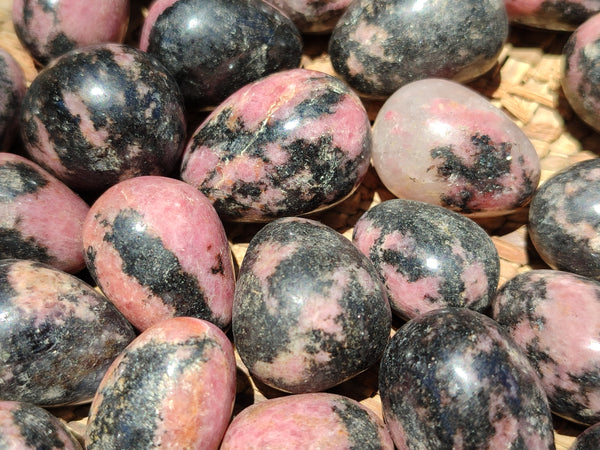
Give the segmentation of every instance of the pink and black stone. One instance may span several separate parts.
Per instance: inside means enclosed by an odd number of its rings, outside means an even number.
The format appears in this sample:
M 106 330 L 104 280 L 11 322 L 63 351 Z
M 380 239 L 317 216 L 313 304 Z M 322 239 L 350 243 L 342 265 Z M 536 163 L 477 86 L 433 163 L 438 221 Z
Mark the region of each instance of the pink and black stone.
M 38 261 L 70 273 L 77 273 L 85 267 L 82 249 L 82 226 L 89 209 L 88 205 L 76 194 L 60 181 L 36 164 L 18 155 L 10 153 L 0 153 L 0 259 L 26 259 Z
M 122 43 L 125 37 L 129 20 L 130 4 L 129 0 L 116 0 L 92 2 L 65 0 L 13 0 L 12 5 L 12 19 L 16 34 L 23 45 L 40 65 L 45 65 L 55 58 L 71 50 L 89 45 L 108 42 Z
M 5 152 L 10 151 L 17 135 L 19 113 L 22 100 L 26 90 L 25 77 L 22 69 L 13 56 L 6 51 L 0 48 L 0 151 Z
M 600 448 L 600 422 L 589 427 L 579 435 L 569 448 L 569 450 L 595 450 Z
M 421 0 L 360 0 L 352 3 L 338 22 L 332 33 L 329 43 L 329 53 L 332 64 L 337 73 L 362 95 L 366 97 L 386 98 L 407 82 L 432 77 L 453 79 L 459 82 L 469 81 L 483 74 L 493 67 L 508 35 L 508 20 L 505 7 L 502 0 L 425 1 Z
M 89 402 L 93 397 L 107 369 L 114 359 L 135 337 L 133 327 L 103 295 L 76 277 L 41 263 L 25 260 L 4 259 L 0 261 L 0 313 L 2 320 L 0 331 L 0 400 L 24 401 L 43 406 L 54 406 Z
M 43 408 L 26 402 L 6 401 L 0 401 L 0 448 L 7 449 L 47 449 L 82 450 L 81 446 L 63 423 L 55 416 Z
M 384 419 L 397 448 L 489 448 L 555 449 L 552 418 L 546 397 L 538 377 L 527 358 L 499 325 L 487 316 L 465 308 L 445 308 L 422 314 L 403 325 L 391 339 L 382 358 L 379 374 L 379 386 Z
M 591 159 L 573 165 L 556 174 L 545 182 L 537 191 L 532 200 L 529 212 L 528 232 L 534 246 L 542 259 L 552 268 L 574 273 L 600 280 L 600 249 L 598 245 L 600 238 L 600 159 Z
M 34 79 L 24 97 L 21 114 L 21 133 L 25 149 L 29 156 L 74 190 L 100 192 L 122 180 L 136 176 L 170 174 L 179 162 L 185 143 L 186 127 L 183 102 L 178 86 L 163 66 L 148 54 L 122 44 L 100 44 L 72 51 L 55 60 Z
M 581 24 L 600 11 L 600 0 L 504 0 L 511 23 L 520 24 L 543 29 L 562 31 L 573 31 Z
M 391 312 L 384 289 L 374 266 L 351 242 L 338 232 L 316 221 L 298 218 L 282 218 L 266 225 L 252 238 L 241 266 L 234 299 L 232 325 L 234 341 L 241 359 L 254 377 L 264 383 L 279 390 L 295 393 L 317 392 L 333 387 L 369 368 L 378 360 L 388 341 L 391 325 Z
M 317 1 L 311 0 L 265 0 L 269 3 L 275 6 L 285 13 L 291 19 L 301 32 L 309 34 L 319 34 L 331 32 L 346 9 L 352 0 L 321 0 Z
M 447 306 L 464 307 L 486 313 L 497 288 L 500 267 L 497 250 L 489 235 L 476 223 L 470 219 L 440 206 L 410 200 L 392 199 L 378 204 L 363 214 L 354 227 L 353 242 L 374 264 L 383 279 L 392 310 L 404 319 L 410 319 L 427 311 Z
M 179 83 L 189 109 L 194 110 L 209 106 L 216 106 L 237 90 L 251 82 L 275 72 L 300 66 L 303 44 L 299 31 L 290 19 L 273 6 L 260 0 L 158 0 L 150 6 L 140 37 L 140 49 L 148 52 L 162 62 Z
M 201 192 L 183 181 L 165 177 L 143 176 L 123 181 L 105 191 L 93 204 L 83 224 L 82 237 L 86 265 L 101 290 L 137 329 L 142 330 L 165 319 L 177 316 L 188 316 L 207 320 L 224 329 L 230 325 L 234 288 L 233 264 L 225 230 L 212 204 Z
M 196 449 L 217 450 L 230 420 L 234 404 L 236 388 L 236 363 L 232 344 L 225 334 L 215 325 L 200 319 L 185 317 L 179 317 L 166 320 L 144 331 L 117 357 L 106 373 L 91 404 L 85 438 L 85 448 L 89 450 L 100 449 Z
M 528 357 L 539 376 L 548 398 L 552 412 L 567 419 L 588 425 L 600 422 L 600 282 L 571 273 L 553 270 L 533 270 L 518 275 L 504 284 L 493 301 L 493 317 L 510 335 Z
M 394 445 L 382 420 L 371 410 L 357 401 L 341 395 L 330 393 L 310 393 L 291 395 L 268 399 L 249 406 L 236 416 L 229 426 L 223 439 L 220 450 L 267 449 L 271 448 L 304 449 L 366 449 L 394 450 Z
M 563 51 L 565 59 L 564 71 L 561 81 L 564 94 L 572 108 L 579 117 L 596 131 L 600 131 L 600 13 L 598 13 L 576 29 L 567 42 Z
M 181 169 L 181 178 L 196 187 L 210 199 L 223 220 L 254 221 L 266 221 L 285 216 L 297 216 L 328 208 L 338 203 L 351 194 L 363 179 L 368 169 L 371 152 L 371 126 L 364 106 L 356 94 L 342 81 L 325 73 L 303 69 L 293 69 L 271 75 L 248 85 L 237 91 L 212 112 L 193 134 L 184 153 Z

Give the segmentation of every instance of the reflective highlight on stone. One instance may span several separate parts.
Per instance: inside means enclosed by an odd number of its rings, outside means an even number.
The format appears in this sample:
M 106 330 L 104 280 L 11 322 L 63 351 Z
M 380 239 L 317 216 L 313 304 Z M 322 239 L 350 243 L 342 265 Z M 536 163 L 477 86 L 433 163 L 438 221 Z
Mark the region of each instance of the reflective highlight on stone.
M 568 419 L 589 425 L 600 422 L 600 282 L 566 272 L 546 270 L 533 270 L 518 275 L 506 283 L 499 291 L 493 302 L 493 317 L 506 330 L 526 354 L 540 377 L 553 412 Z
M 316 392 L 330 388 L 365 370 L 374 364 L 382 353 L 388 340 L 391 326 L 391 311 L 377 272 L 369 260 L 346 238 L 332 229 L 312 220 L 296 218 L 283 218 L 266 225 L 252 238 L 241 266 L 235 292 L 232 325 L 234 340 L 238 353 L 253 376 L 262 382 L 283 391 L 298 393 Z
M 497 288 L 500 268 L 498 253 L 493 242 L 486 232 L 472 220 L 442 207 L 416 201 L 393 199 L 377 204 L 361 216 L 354 227 L 353 241 L 360 250 L 371 259 L 383 279 L 392 309 L 401 317 L 409 319 L 427 311 L 447 306 L 464 307 L 486 313 Z
M 402 326 L 392 338 L 383 356 L 379 373 L 379 386 L 384 417 L 397 448 L 425 449 L 444 448 L 502 448 L 555 449 L 551 415 L 541 383 L 526 357 L 502 329 L 490 318 L 474 311 L 463 308 L 446 308 L 423 314 Z

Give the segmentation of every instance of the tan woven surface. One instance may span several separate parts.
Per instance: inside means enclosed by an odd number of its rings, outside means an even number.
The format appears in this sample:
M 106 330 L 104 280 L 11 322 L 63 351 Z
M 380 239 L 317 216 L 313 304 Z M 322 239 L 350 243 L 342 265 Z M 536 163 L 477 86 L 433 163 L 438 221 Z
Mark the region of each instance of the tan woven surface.
M 494 70 L 470 85 L 508 113 L 532 141 L 541 159 L 543 182 L 556 172 L 578 161 L 596 157 L 600 150 L 600 135 L 586 126 L 575 116 L 565 100 L 560 87 L 560 79 L 563 63 L 562 50 L 568 34 L 518 28 L 514 28 Z M 511 215 L 479 221 L 493 238 L 501 259 L 501 284 L 521 272 L 536 268 L 546 267 L 529 244 L 526 229 L 527 207 Z M 350 237 L 354 223 L 370 206 L 393 197 L 382 185 L 372 170 L 355 194 L 335 208 L 315 217 Z M 36 76 L 36 70 L 33 63 L 16 38 L 10 20 L 10 0 L 0 0 L 0 46 L 10 52 L 21 64 L 29 82 Z M 381 415 L 381 406 L 377 391 L 377 371 L 373 369 L 332 390 L 361 401 Z M 256 385 L 238 358 L 238 393 L 235 411 L 260 400 L 280 394 L 266 387 Z M 306 37 L 302 63 L 304 67 L 334 74 L 327 53 L 326 37 Z M 261 225 L 226 225 L 236 264 L 240 264 L 250 239 Z M 557 418 L 555 422 L 556 445 L 559 450 L 567 449 L 583 428 Z M 85 427 L 87 406 L 73 408 L 61 408 L 54 411 L 80 436 Z M 133 42 L 140 25 L 147 0 L 134 1 L 130 38 Z M 382 102 L 365 102 L 371 118 L 375 117 Z

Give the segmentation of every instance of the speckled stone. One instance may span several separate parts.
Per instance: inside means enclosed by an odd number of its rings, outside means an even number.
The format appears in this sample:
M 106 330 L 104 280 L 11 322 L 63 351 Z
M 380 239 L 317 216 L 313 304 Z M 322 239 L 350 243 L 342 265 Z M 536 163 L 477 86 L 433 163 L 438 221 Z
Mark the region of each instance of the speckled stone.
M 301 59 L 303 44 L 299 31 L 290 19 L 272 6 L 260 0 L 157 0 L 150 7 L 141 33 L 140 48 L 154 56 L 163 63 L 179 83 L 188 106 L 191 110 L 209 106 L 216 106 L 234 92 L 251 82 L 275 72 L 298 67 Z
M 324 33 L 331 32 L 346 9 L 352 0 L 265 0 L 269 3 L 277 7 L 289 17 L 302 33 Z
M 529 212 L 528 232 L 534 246 L 541 257 L 551 268 L 567 271 L 600 280 L 600 159 L 591 159 L 573 165 L 556 174 L 545 182 L 538 190 L 532 200 Z
M 200 319 L 179 317 L 166 320 L 144 331 L 121 353 L 108 370 L 91 405 L 85 439 L 86 449 L 190 449 L 217 450 L 233 411 L 236 388 L 236 364 L 232 345 L 228 338 L 217 326 Z
M 387 100 L 378 113 L 373 126 L 373 151 L 372 162 L 383 184 L 397 197 L 427 202 L 473 216 L 494 216 L 506 214 L 528 203 L 538 184 L 541 172 L 539 159 L 535 149 L 523 131 L 502 111 L 476 92 L 455 82 L 442 79 L 428 79 L 414 82 L 402 87 Z
M 561 81 L 563 91 L 570 105 L 579 117 L 596 131 L 600 131 L 600 13 L 586 21 L 571 35 L 564 48 L 563 52 L 565 59 L 564 71 Z M 598 6 L 600 10 L 600 0 Z
M 526 354 L 540 377 L 553 412 L 568 419 L 588 425 L 600 422 L 600 282 L 566 272 L 551 270 L 533 270 L 518 275 L 506 283 L 499 291 L 493 302 L 493 318 L 506 330 Z
M 354 227 L 353 242 L 363 253 L 369 257 L 382 276 L 392 310 L 402 318 L 409 319 L 427 311 L 447 306 L 465 307 L 486 313 L 496 291 L 500 270 L 498 253 L 492 240 L 480 226 L 470 219 L 442 207 L 409 200 L 391 199 L 374 206 L 361 216 Z
M 277 73 L 242 88 L 215 109 L 193 134 L 184 153 L 180 177 L 200 190 L 212 201 L 222 220 L 266 221 L 285 216 L 297 216 L 332 206 L 349 196 L 359 184 L 368 170 L 371 153 L 371 127 L 367 113 L 359 98 L 341 80 L 321 72 L 303 69 L 294 69 Z
M 24 72 L 16 60 L 4 49 L 0 48 L 0 152 L 9 151 L 17 134 L 19 112 L 22 100 L 26 89 Z
M 331 393 L 311 393 L 292 395 L 270 399 L 249 406 L 234 418 L 227 430 L 219 450 L 270 449 L 286 450 L 309 449 L 337 449 L 394 450 L 394 445 L 382 420 L 372 411 L 358 402 L 347 397 Z
M 44 409 L 28 403 L 12 401 L 0 401 L 0 448 L 9 450 L 46 449 L 81 450 L 82 448 L 79 443 L 59 419 Z
M 84 220 L 90 207 L 76 194 L 65 185 L 38 165 L 18 155 L 10 153 L 0 153 L 0 259 L 27 259 L 42 262 L 67 272 L 76 273 L 85 267 L 82 246 L 81 232 Z
M 447 78 L 462 82 L 471 80 L 483 74 L 493 67 L 508 35 L 508 20 L 503 0 L 361 0 L 352 2 L 334 29 L 329 42 L 329 53 L 333 67 L 351 86 L 364 96 L 386 98 L 408 82 L 431 77 Z
M 322 391 L 339 384 L 375 364 L 387 344 L 391 326 L 391 313 L 384 289 L 374 266 L 349 240 L 332 229 L 312 220 L 297 218 L 283 218 L 266 225 L 251 240 L 240 269 L 234 297 L 232 328 L 236 348 L 244 363 L 254 377 L 268 385 L 287 392 L 302 393 Z
M 406 323 L 392 338 L 382 358 L 379 376 L 379 385 L 384 418 L 397 449 L 481 448 L 486 449 L 514 448 L 529 449 L 555 449 L 551 414 L 540 381 L 526 357 L 504 331 L 490 318 L 474 311 L 463 308 L 445 308 L 424 314 Z
M 136 176 L 170 174 L 179 162 L 185 143 L 185 122 L 182 97 L 175 81 L 155 59 L 143 52 L 121 44 L 102 44 L 71 51 L 56 60 L 34 79 L 24 97 L 21 115 L 21 133 L 27 155 L 75 190 L 100 192 L 122 180 Z
M 126 0 L 104 0 L 92 2 L 65 0 L 12 0 L 12 19 L 16 34 L 22 44 L 30 53 L 35 60 L 43 66 L 56 57 L 76 48 L 99 43 L 111 42 L 120 43 L 124 40 L 128 25 L 130 8 L 130 2 Z
M 569 448 L 569 450 L 597 450 L 600 446 L 600 423 L 598 423 L 589 427 L 583 432 L 579 435 Z
M 592 16 L 600 11 L 600 0 L 504 0 L 506 6 L 510 21 L 515 24 L 520 24 L 543 29 L 563 31 L 571 31 Z
M 83 225 L 83 246 L 87 267 L 102 291 L 136 328 L 143 330 L 165 319 L 177 316 L 189 316 L 207 320 L 222 328 L 230 325 L 234 288 L 234 278 L 231 254 L 224 228 L 213 206 L 201 192 L 182 181 L 164 177 L 144 176 L 129 179 L 111 187 L 94 202 Z
M 97 291 L 76 277 L 37 262 L 5 259 L 0 261 L 0 315 L 2 322 L 0 329 L 0 400 L 24 401 L 43 406 L 52 406 L 87 402 L 91 400 L 106 370 L 113 360 L 135 337 L 133 328 L 108 300 Z

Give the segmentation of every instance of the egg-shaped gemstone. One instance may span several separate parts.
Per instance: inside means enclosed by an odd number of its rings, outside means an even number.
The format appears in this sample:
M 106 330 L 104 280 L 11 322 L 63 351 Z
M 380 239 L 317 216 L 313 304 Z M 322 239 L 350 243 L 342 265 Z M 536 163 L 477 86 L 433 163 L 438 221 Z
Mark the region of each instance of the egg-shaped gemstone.
M 598 13 L 576 29 L 567 42 L 563 51 L 565 59 L 564 71 L 561 81 L 564 94 L 572 108 L 579 117 L 596 131 L 600 131 L 600 69 L 600 13 Z M 600 0 L 598 6 L 600 12 Z
M 240 269 L 234 297 L 232 327 L 235 344 L 241 358 L 254 377 L 266 384 L 284 391 L 299 393 L 322 391 L 338 384 L 365 370 L 374 364 L 382 353 L 387 343 L 391 326 L 391 312 L 384 289 L 372 264 L 349 240 L 332 229 L 312 220 L 296 218 L 281 218 L 263 227 L 251 240 Z
M 87 402 L 91 400 L 105 372 L 113 360 L 135 337 L 133 327 L 103 295 L 76 277 L 37 262 L 5 259 L 0 261 L 0 315 L 2 322 L 0 329 L 0 400 L 22 401 L 44 406 L 51 406 Z
M 211 200 L 223 220 L 266 221 L 285 216 L 297 216 L 332 206 L 351 194 L 366 174 L 371 153 L 371 128 L 367 113 L 359 98 L 340 80 L 325 73 L 303 69 L 295 69 L 270 75 L 237 91 L 211 113 L 193 134 L 184 153 L 181 169 L 181 178 L 199 189 Z
M 277 71 L 299 67 L 303 45 L 299 32 L 291 20 L 274 7 L 260 0 L 157 0 L 150 7 L 141 33 L 140 48 L 157 57 L 173 75 L 179 84 L 189 109 L 195 109 L 217 105 L 238 89 L 251 82 Z
M 528 231 L 535 248 L 543 260 L 553 268 L 575 273 L 600 280 L 600 159 L 591 159 L 573 165 L 556 174 L 542 184 L 535 194 L 530 205 Z
M 393 450 L 394 445 L 382 420 L 372 411 L 360 403 L 347 397 L 331 393 L 306 393 L 269 399 L 249 406 L 234 418 L 226 432 L 221 445 L 220 450 L 264 449 L 275 448 L 281 450 L 312 449 L 349 449 L 353 448 Z
M 76 194 L 65 185 L 38 165 L 18 155 L 10 153 L 0 153 L 0 259 L 27 259 L 42 262 L 69 273 L 76 273 L 85 267 L 83 254 L 81 233 L 84 220 L 90 207 Z
M 71 50 L 89 45 L 108 42 L 120 43 L 124 40 L 129 20 L 130 2 L 126 0 L 105 0 L 92 2 L 77 0 L 31 0 L 13 0 L 12 5 L 12 19 L 15 31 L 20 41 L 38 63 L 45 65 L 53 59 Z
M 551 270 L 532 270 L 518 275 L 507 282 L 499 291 L 493 302 L 493 318 L 506 329 L 517 344 L 523 349 L 540 377 L 553 412 L 568 419 L 589 425 L 600 422 L 600 282 L 566 272 Z
M 81 445 L 60 420 L 45 409 L 29 403 L 13 401 L 0 401 L 0 447 L 4 449 L 48 449 L 81 450 Z
M 508 335 L 492 319 L 477 312 L 463 308 L 446 308 L 428 312 L 409 321 L 393 336 L 382 358 L 379 374 L 379 385 L 384 418 L 397 448 L 433 449 L 438 448 L 511 448 L 548 449 L 555 448 L 551 414 L 541 383 L 526 357 Z
M 9 151 L 17 134 L 18 124 L 18 117 L 21 104 L 26 89 L 25 80 L 25 76 L 22 68 L 13 56 L 5 50 L 0 47 L 0 152 Z
M 308 0 L 265 0 L 269 3 L 277 7 L 289 17 L 290 17 L 299 30 L 304 33 L 324 33 L 331 32 L 346 9 L 352 0 L 324 0 L 320 1 Z
M 509 18 L 512 23 L 525 25 L 543 29 L 563 31 L 572 31 L 596 13 L 600 12 L 600 0 L 504 0 Z
M 24 97 L 21 114 L 21 133 L 26 151 L 31 158 L 75 190 L 100 192 L 119 181 L 139 175 L 167 175 L 178 164 L 185 144 L 185 122 L 182 97 L 175 81 L 158 61 L 143 52 L 121 44 L 102 44 L 71 51 L 56 60 L 34 79 Z
M 218 327 L 204 320 L 186 317 L 178 317 L 166 320 L 144 331 L 121 353 L 108 370 L 91 405 L 85 439 L 86 449 L 156 449 L 160 448 L 217 450 L 232 414 L 236 388 L 236 364 L 232 345 L 228 338 Z
M 382 276 L 392 310 L 402 317 L 408 319 L 430 310 L 448 306 L 465 307 L 486 313 L 496 291 L 500 269 L 498 253 L 489 235 L 476 223 L 470 219 L 440 206 L 410 200 L 392 199 L 375 205 L 360 217 L 353 230 L 353 242 L 362 252 L 369 257 Z
M 600 422 L 585 429 L 582 433 L 578 435 L 576 439 L 569 448 L 569 450 L 595 450 L 600 447 Z
M 176 316 L 188 316 L 209 320 L 224 329 L 230 325 L 234 288 L 233 264 L 225 230 L 213 206 L 201 192 L 182 181 L 165 177 L 143 176 L 123 181 L 105 191 L 92 206 L 83 226 L 83 245 L 87 267 L 104 293 L 136 328 L 143 330 L 160 321 Z
M 526 204 L 534 193 L 540 177 L 540 162 L 534 147 L 520 128 L 503 112 L 473 90 L 452 81 L 440 79 L 430 79 L 413 82 L 399 89 L 384 104 L 378 113 L 373 128 L 373 164 L 383 184 L 396 196 L 443 206 L 461 213 L 480 216 L 502 215 Z
M 407 82 L 434 77 L 453 79 L 459 82 L 469 81 L 483 74 L 493 67 L 508 35 L 508 20 L 503 0 L 361 0 L 351 3 L 333 30 L 329 43 L 329 52 L 334 69 L 355 89 L 364 96 L 386 98 Z

